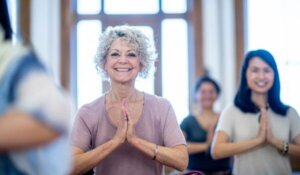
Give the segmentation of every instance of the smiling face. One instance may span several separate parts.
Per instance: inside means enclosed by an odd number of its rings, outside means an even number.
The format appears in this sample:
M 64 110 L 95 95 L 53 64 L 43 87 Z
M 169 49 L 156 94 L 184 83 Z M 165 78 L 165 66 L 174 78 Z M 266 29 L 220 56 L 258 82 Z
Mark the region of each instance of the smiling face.
M 268 91 L 269 91 L 273 84 L 274 80 L 274 72 L 273 70 L 268 64 L 258 57 L 253 57 L 249 62 L 248 69 L 247 67 L 246 75 L 247 83 L 249 87 L 253 93 L 262 94 L 266 95 Z
M 213 84 L 209 82 L 203 82 L 196 93 L 196 100 L 198 104 L 199 104 L 202 109 L 209 109 L 213 108 L 214 103 L 216 100 L 218 95 L 215 88 Z
M 107 60 L 105 65 L 105 69 L 111 81 L 119 83 L 133 83 L 134 85 L 134 82 L 137 76 L 141 69 L 141 64 L 138 52 L 137 50 L 129 46 L 129 44 L 125 41 L 119 38 L 113 42 L 108 52 L 107 56 Z

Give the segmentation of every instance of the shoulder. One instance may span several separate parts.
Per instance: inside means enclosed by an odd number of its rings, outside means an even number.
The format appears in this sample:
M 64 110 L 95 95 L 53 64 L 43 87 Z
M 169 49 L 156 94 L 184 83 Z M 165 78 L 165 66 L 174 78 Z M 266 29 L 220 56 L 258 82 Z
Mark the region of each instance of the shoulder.
M 184 123 L 188 123 L 196 121 L 195 120 L 195 116 L 192 114 L 190 114 L 184 118 L 182 122 Z
M 292 118 L 299 118 L 299 115 L 295 108 L 291 107 L 290 106 L 287 112 L 287 117 Z
M 39 78 L 42 77 L 49 77 L 46 70 L 44 66 L 39 60 L 38 58 L 34 53 L 30 52 L 17 59 L 15 61 L 11 68 L 12 72 L 13 70 L 12 78 L 13 86 L 12 88 L 18 87 L 19 84 L 24 82 L 23 80 L 29 77 L 32 79 L 39 81 Z M 45 80 L 45 78 L 41 78 L 44 80 Z M 42 82 L 41 85 L 43 85 Z
M 17 79 L 21 77 L 25 77 L 25 75 L 28 75 L 33 72 L 36 73 L 36 71 L 43 71 L 45 74 L 47 71 L 46 69 L 39 59 L 34 53 L 30 52 L 22 56 L 22 58 L 18 60 L 18 61 L 15 65 L 17 69 L 18 70 L 16 76 L 15 74 L 15 79 Z
M 281 117 L 289 119 L 299 118 L 299 115 L 297 111 L 294 107 L 288 106 L 288 108 L 286 114 L 287 115 L 282 115 L 275 112 L 271 109 L 272 113 L 271 114 L 275 116 L 277 116 L 281 118 Z
M 152 115 L 156 118 L 161 121 L 166 121 L 170 119 L 172 119 L 176 120 L 176 115 L 174 110 L 170 102 L 166 99 L 162 97 L 156 95 L 146 94 L 145 92 L 145 103 L 144 108 L 145 106 L 145 111 L 150 112 L 148 113 Z
M 233 104 L 230 104 L 226 106 L 222 111 L 219 118 L 217 119 L 220 120 L 224 120 L 224 118 L 226 119 L 235 118 L 240 116 L 244 116 L 245 113 L 241 111 L 238 107 Z
M 298 116 L 298 113 L 295 108 L 291 107 L 289 107 L 287 113 L 287 115 L 293 115 Z
M 242 112 L 238 107 L 233 104 L 230 104 L 226 106 L 222 112 L 221 115 L 226 114 L 231 114 L 242 113 Z
M 171 105 L 171 103 L 166 99 L 160 96 L 148 94 L 149 93 L 145 93 L 145 98 L 149 103 L 150 105 L 154 107 L 154 106 L 161 107 L 170 107 Z
M 94 121 L 97 117 L 99 114 L 103 113 L 105 109 L 104 100 L 104 96 L 102 96 L 98 98 L 91 102 L 86 104 L 81 107 L 80 108 L 77 113 L 77 117 L 88 120 L 90 120 Z
M 182 121 L 180 125 L 181 125 L 181 127 L 189 126 L 194 123 L 195 123 L 195 117 L 191 114 L 189 114 L 189 115 L 185 117 Z

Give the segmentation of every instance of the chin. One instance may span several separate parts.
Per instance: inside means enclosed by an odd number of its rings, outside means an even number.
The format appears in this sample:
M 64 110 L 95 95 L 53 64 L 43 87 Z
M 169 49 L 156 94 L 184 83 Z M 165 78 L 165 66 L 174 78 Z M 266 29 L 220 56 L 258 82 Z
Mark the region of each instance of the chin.
M 123 84 L 129 84 L 135 81 L 131 79 L 122 79 L 120 80 L 114 80 L 118 83 Z
M 254 92 L 258 94 L 267 94 L 270 89 L 258 89 L 254 90 L 251 90 Z

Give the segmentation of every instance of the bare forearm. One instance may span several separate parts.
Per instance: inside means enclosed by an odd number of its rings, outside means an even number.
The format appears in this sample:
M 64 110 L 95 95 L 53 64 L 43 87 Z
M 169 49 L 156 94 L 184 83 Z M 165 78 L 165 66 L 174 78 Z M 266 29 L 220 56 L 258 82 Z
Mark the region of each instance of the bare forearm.
M 184 144 L 180 146 L 177 146 L 178 148 L 175 147 L 173 148 L 158 146 L 158 151 L 156 156 L 156 160 L 163 164 L 174 168 L 178 170 L 183 171 L 187 166 L 188 160 L 188 156 L 187 151 Z M 132 142 L 130 142 L 132 145 L 147 155 L 151 158 L 153 158 L 156 145 L 157 144 L 151 143 L 149 142 L 139 138 L 135 138 Z
M 100 164 L 103 159 L 104 159 L 118 147 L 121 143 L 120 144 L 117 140 L 113 140 L 113 139 L 101 145 L 90 151 L 83 153 L 74 155 L 74 166 L 72 175 L 73 174 L 80 174 L 84 173 L 93 168 L 99 164 Z
M 188 155 L 187 150 L 180 150 L 175 148 L 161 147 L 160 151 L 157 155 L 157 160 L 163 164 L 174 168 L 180 171 L 182 171 L 187 168 L 188 160 Z M 184 146 L 185 148 L 185 145 Z
M 58 137 L 58 133 L 29 116 L 21 112 L 13 111 L 6 114 L 0 118 L 0 152 L 4 152 L 14 150 L 20 150 L 42 145 L 47 143 L 53 140 Z
M 187 145 L 188 153 L 190 154 L 199 153 L 207 151 L 207 150 L 209 147 L 209 143 L 200 143 L 188 142 Z
M 288 146 L 288 150 L 287 154 L 294 157 L 300 157 L 300 145 L 293 143 L 289 143 Z M 283 141 L 279 139 L 275 139 L 275 138 L 271 141 L 271 145 L 275 148 L 280 152 L 282 152 L 284 147 L 284 141 Z
M 288 153 L 289 155 L 295 157 L 300 158 L 300 145 L 294 144 L 289 144 L 289 148 Z
M 255 148 L 256 147 L 260 145 L 260 141 L 259 140 L 255 138 L 255 139 L 243 141 L 232 143 L 225 142 L 221 143 L 213 143 L 212 156 L 215 159 L 220 159 L 242 153 Z

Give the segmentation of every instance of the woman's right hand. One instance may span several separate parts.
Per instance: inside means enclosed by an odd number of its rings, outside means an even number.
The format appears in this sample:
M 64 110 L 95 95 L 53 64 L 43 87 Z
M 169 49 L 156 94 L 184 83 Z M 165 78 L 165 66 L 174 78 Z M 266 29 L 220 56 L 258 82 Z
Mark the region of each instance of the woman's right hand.
M 208 129 L 207 134 L 207 139 L 205 143 L 207 147 L 206 150 L 209 151 L 212 141 L 214 136 L 215 126 L 214 124 L 211 124 Z
M 117 123 L 117 130 L 115 135 L 114 138 L 115 139 L 121 144 L 125 142 L 126 138 L 127 128 L 128 124 L 127 126 L 127 119 L 125 117 L 121 117 L 121 118 Z
M 121 144 L 125 142 L 126 138 L 126 135 L 128 127 L 126 114 L 124 113 L 119 104 L 115 104 L 111 106 L 110 105 L 109 110 L 121 111 L 116 113 L 115 114 L 115 115 L 119 115 L 118 119 L 116 123 L 117 128 L 114 138 L 113 136 L 113 140 L 117 141 L 117 143 Z
M 267 139 L 268 122 L 267 110 L 265 108 L 261 108 L 260 113 L 260 125 L 259 132 L 257 136 L 258 141 L 259 139 L 259 144 L 263 144 L 266 143 Z

